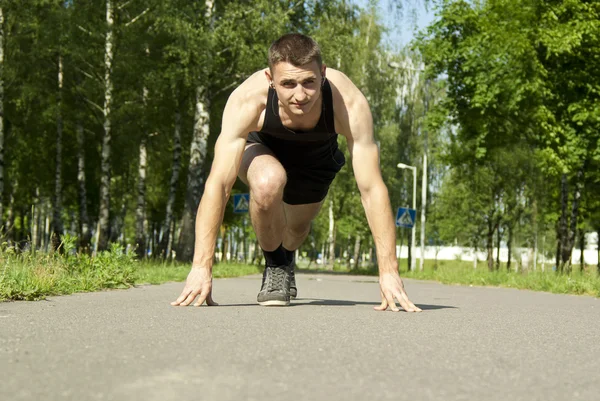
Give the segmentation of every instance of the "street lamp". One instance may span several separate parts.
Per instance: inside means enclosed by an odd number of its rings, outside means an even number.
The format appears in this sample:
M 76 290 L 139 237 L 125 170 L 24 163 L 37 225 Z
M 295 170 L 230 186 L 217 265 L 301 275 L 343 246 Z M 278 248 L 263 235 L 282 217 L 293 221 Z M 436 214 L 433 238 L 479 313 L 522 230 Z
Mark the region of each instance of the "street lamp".
M 413 194 L 412 198 L 413 204 L 413 209 L 416 210 L 416 197 L 417 175 L 417 168 L 414 166 L 410 166 L 403 163 L 397 163 L 397 167 L 401 169 L 408 169 L 412 170 L 413 176 Z M 412 232 L 411 243 L 411 247 L 412 251 L 410 269 L 415 270 L 416 259 L 415 236 L 415 225 L 413 225 Z

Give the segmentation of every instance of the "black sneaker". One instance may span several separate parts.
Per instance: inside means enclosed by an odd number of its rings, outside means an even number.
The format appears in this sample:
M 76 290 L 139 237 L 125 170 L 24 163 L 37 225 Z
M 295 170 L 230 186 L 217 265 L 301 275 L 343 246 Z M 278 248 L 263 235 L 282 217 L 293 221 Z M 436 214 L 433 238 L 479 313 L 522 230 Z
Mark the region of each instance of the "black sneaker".
M 290 266 L 282 265 L 284 266 L 267 266 L 264 271 L 261 289 L 257 297 L 257 302 L 262 306 L 288 306 L 290 302 Z

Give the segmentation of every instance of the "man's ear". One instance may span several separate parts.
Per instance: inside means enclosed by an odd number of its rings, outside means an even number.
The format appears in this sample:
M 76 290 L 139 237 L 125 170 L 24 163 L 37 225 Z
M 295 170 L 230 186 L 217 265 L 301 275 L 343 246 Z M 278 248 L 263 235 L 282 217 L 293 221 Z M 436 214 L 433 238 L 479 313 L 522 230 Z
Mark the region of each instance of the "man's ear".
M 269 86 L 272 86 L 270 87 L 274 88 L 273 79 L 271 73 L 269 69 L 266 69 L 265 71 L 265 75 L 267 79 Z
M 326 77 L 326 68 L 327 68 L 325 64 L 322 64 L 321 71 L 323 79 Z

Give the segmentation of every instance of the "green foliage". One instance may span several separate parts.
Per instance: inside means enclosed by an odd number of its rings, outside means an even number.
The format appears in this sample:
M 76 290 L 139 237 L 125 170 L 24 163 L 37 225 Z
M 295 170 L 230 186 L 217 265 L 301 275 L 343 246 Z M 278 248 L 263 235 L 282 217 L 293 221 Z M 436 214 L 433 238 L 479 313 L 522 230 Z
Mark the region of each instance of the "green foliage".
M 112 244 L 110 250 L 101 252 L 95 257 L 80 253 L 75 253 L 76 238 L 65 234 L 61 253 L 46 254 L 40 253 L 30 253 L 16 254 L 13 248 L 3 248 L 0 253 L 0 264 L 2 271 L 0 278 L 0 300 L 38 300 L 50 295 L 68 294 L 78 292 L 95 291 L 106 288 L 127 288 L 133 285 L 137 268 L 137 264 L 132 254 L 125 253 L 123 248 L 117 244 Z
M 447 77 L 446 98 L 434 108 L 435 123 L 452 127 L 446 160 L 452 171 L 445 179 L 438 204 L 433 206 L 437 217 L 445 216 L 452 209 L 462 211 L 461 222 L 446 218 L 433 229 L 444 231 L 444 224 L 459 233 L 464 228 L 473 233 L 479 218 L 497 222 L 500 229 L 520 231 L 520 237 L 527 246 L 533 246 L 533 233 L 539 230 L 543 233 L 556 223 L 560 215 L 559 181 L 561 174 L 567 174 L 574 189 L 583 184 L 582 204 L 569 210 L 570 219 L 578 219 L 579 209 L 596 208 L 597 200 L 591 196 L 592 183 L 598 180 L 597 155 L 600 136 L 598 110 L 600 79 L 597 73 L 600 50 L 598 39 L 600 8 L 597 2 L 573 0 L 567 2 L 524 0 L 518 2 L 503 0 L 472 2 L 445 0 L 438 3 L 436 21 L 419 37 L 418 46 L 428 67 L 428 75 L 433 78 L 442 74 Z M 465 190 L 470 196 L 461 196 Z

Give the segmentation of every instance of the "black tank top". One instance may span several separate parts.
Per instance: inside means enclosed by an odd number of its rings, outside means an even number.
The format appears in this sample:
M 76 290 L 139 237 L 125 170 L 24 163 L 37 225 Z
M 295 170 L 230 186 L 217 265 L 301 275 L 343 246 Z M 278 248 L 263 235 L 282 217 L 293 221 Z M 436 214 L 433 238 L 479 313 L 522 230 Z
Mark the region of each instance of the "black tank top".
M 291 130 L 285 127 L 282 123 L 279 113 L 278 97 L 276 91 L 270 87 L 268 91 L 268 96 L 265 113 L 264 123 L 260 133 L 269 135 L 278 139 L 289 141 L 308 142 L 326 142 L 330 143 L 333 141 L 337 142 L 337 135 L 335 131 L 332 92 L 329 82 L 326 79 L 322 88 L 322 108 L 320 117 L 318 123 L 313 129 L 306 131 Z

